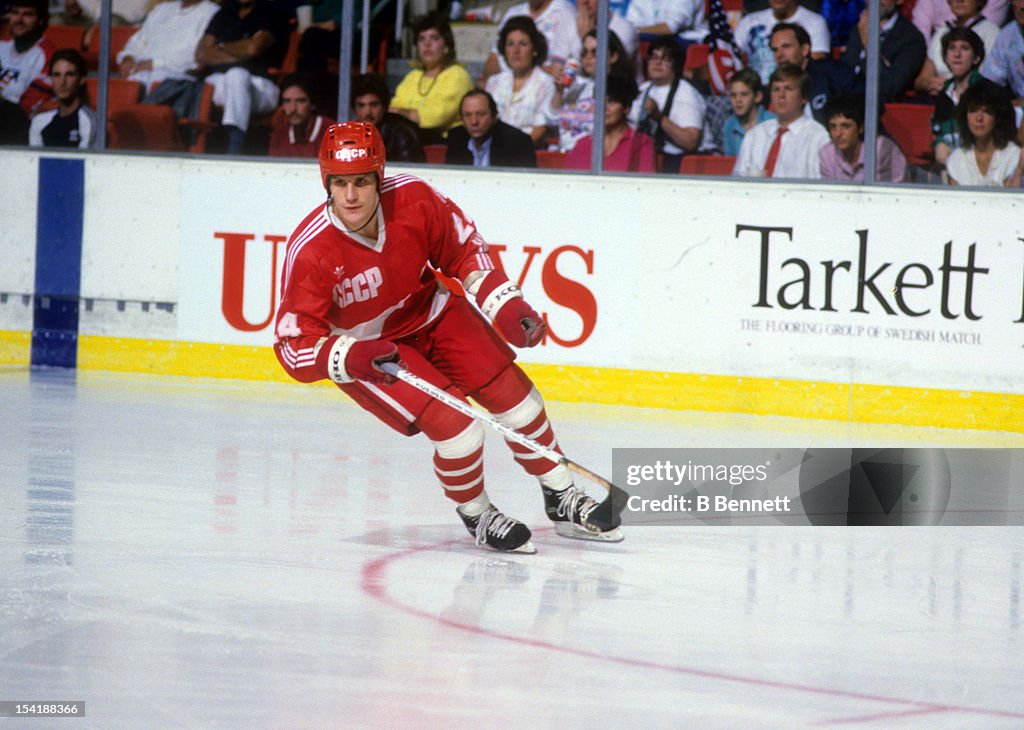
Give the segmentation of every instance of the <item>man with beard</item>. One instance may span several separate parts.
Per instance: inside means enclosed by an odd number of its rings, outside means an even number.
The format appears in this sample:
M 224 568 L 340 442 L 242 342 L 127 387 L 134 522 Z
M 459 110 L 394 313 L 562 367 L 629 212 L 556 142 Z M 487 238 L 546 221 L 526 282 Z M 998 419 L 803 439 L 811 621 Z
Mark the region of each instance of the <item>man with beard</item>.
M 43 102 L 52 98 L 52 91 L 47 72 L 51 56 L 56 49 L 43 35 L 49 21 L 49 10 L 47 0 L 11 0 L 8 4 L 9 40 L 0 41 L 0 97 L 14 104 L 19 104 L 27 116 L 35 113 Z
M 325 131 L 334 121 L 327 117 L 316 113 L 316 107 L 312 100 L 311 86 L 303 77 L 293 74 L 285 77 L 280 83 L 281 99 L 280 107 L 286 123 L 277 125 L 272 131 L 269 146 L 269 155 L 275 157 L 316 157 Z

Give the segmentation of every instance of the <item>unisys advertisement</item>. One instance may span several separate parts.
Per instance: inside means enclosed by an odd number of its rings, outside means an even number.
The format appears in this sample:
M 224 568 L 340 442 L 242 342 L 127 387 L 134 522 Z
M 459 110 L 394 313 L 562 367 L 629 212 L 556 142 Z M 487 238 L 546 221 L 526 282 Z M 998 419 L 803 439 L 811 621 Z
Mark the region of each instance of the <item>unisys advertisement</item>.
M 1014 196 L 977 194 L 965 208 L 964 196 L 936 190 L 877 190 L 870 193 L 824 186 L 759 186 L 735 182 L 652 181 L 561 175 L 492 174 L 438 170 L 423 176 L 463 209 L 491 245 L 492 253 L 550 325 L 544 345 L 522 354 L 525 361 L 649 371 L 786 378 L 821 382 L 882 384 L 1012 393 L 1024 392 L 1019 373 L 1024 347 L 1024 217 Z M 178 324 L 179 340 L 269 346 L 287 238 L 296 224 L 325 198 L 313 179 L 307 187 L 268 184 L 221 208 L 208 202 L 231 197 L 227 185 L 207 175 L 184 185 Z M 371 283 L 352 280 L 352 297 Z

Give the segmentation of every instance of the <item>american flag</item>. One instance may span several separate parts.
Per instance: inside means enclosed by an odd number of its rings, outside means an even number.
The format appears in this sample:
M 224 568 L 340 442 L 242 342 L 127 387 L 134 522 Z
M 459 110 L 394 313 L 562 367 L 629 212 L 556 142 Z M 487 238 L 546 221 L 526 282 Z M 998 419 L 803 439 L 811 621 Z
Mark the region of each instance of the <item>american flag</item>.
M 721 0 L 709 0 L 709 11 L 708 18 L 710 31 L 703 41 L 713 50 L 730 50 L 736 57 L 741 57 L 741 51 L 736 42 Z
M 709 47 L 708 67 L 709 71 L 709 82 L 714 94 L 727 94 L 727 82 L 734 72 L 743 67 L 741 52 L 736 42 L 721 0 L 709 0 L 709 11 L 708 16 L 710 32 L 704 39 L 704 43 Z

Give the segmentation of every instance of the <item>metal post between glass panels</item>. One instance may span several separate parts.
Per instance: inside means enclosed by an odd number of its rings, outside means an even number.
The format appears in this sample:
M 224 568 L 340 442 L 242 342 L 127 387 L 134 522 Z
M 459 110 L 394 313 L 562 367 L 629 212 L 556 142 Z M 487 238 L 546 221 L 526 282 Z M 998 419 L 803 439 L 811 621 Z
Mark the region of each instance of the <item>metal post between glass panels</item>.
M 105 150 L 107 143 L 108 104 L 109 96 L 108 90 L 110 75 L 109 62 L 111 35 L 112 13 L 112 0 L 102 0 L 100 8 L 100 39 L 98 71 L 98 97 L 95 101 L 97 118 L 99 122 L 97 131 L 95 148 L 99 150 Z

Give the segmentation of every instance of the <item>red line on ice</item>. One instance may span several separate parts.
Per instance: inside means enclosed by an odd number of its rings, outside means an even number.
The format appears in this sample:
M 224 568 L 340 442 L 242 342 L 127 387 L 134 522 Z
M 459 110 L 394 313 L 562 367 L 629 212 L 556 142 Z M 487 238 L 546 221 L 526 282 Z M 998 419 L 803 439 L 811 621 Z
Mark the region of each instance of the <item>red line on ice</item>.
M 386 570 L 391 564 L 423 552 L 436 551 L 454 545 L 462 544 L 463 540 L 448 540 L 437 543 L 408 549 L 367 562 L 362 569 L 361 590 L 373 598 L 399 611 L 451 628 L 516 644 L 620 664 L 630 667 L 652 669 L 733 683 L 842 698 L 901 705 L 912 709 L 848 719 L 825 720 L 815 724 L 835 724 L 860 721 L 867 722 L 910 714 L 959 713 L 1024 719 L 1024 713 L 975 707 L 939 704 L 907 699 L 737 675 L 634 658 L 621 657 L 580 648 L 560 645 L 544 640 L 512 635 L 447 618 L 402 602 L 392 597 L 387 590 Z

